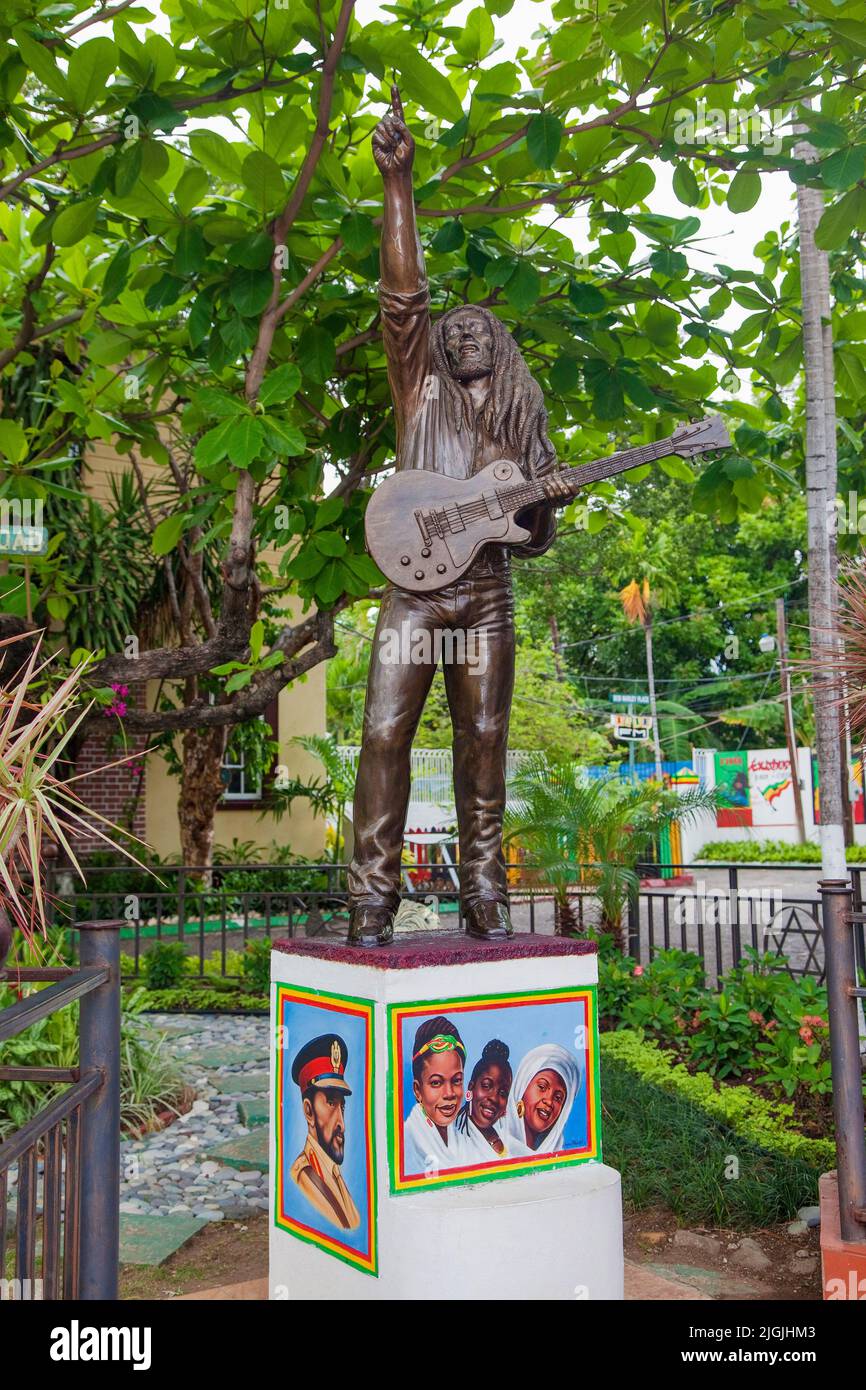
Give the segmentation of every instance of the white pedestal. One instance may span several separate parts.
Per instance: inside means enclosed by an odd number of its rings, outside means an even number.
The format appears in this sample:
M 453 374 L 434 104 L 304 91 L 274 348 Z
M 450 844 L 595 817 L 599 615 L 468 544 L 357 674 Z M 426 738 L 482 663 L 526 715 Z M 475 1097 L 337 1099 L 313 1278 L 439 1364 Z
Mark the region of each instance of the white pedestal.
M 314 940 L 277 943 L 273 952 L 270 1290 L 274 1299 L 620 1299 L 624 1296 L 620 1176 L 600 1161 L 598 1060 L 595 1004 L 596 956 L 582 943 L 526 936 L 495 946 L 446 935 L 401 943 L 389 951 L 364 952 Z M 441 1015 L 447 1022 L 424 1055 L 424 1081 L 439 1085 L 438 1071 L 463 1065 L 462 1100 L 487 1039 L 502 1039 L 511 1049 L 509 1111 L 496 1125 L 504 1134 L 504 1157 L 482 1142 L 467 1146 L 452 1123 L 425 1129 L 427 1111 L 419 1106 L 420 1137 L 446 1134 L 446 1146 L 422 1167 L 403 1124 L 414 1107 L 412 1057 L 419 1033 Z M 534 1150 L 516 1101 L 528 1074 L 562 1079 L 561 1127 L 545 1132 Z

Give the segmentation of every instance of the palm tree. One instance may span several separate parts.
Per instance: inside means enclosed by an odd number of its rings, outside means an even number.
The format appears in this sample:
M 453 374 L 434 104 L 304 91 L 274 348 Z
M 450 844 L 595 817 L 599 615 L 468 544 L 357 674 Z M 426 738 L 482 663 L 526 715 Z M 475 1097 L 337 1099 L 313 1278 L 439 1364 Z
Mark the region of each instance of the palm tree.
M 332 857 L 333 864 L 338 864 L 343 831 L 346 804 L 354 797 L 354 769 L 343 761 L 335 735 L 296 736 L 292 742 L 314 756 L 324 768 L 324 778 L 306 780 L 295 777 L 284 783 L 275 783 L 272 802 L 266 812 L 279 820 L 298 796 L 309 800 L 314 816 L 335 817 L 335 836 Z
M 553 892 L 557 935 L 577 935 L 578 924 L 569 890 L 578 881 L 591 887 L 601 906 L 601 929 L 621 940 L 623 912 L 630 893 L 638 888 L 637 864 L 648 855 L 658 834 L 675 821 L 688 821 L 717 805 L 717 793 L 694 789 L 682 793 L 653 782 L 623 782 L 615 778 L 589 780 L 580 765 L 570 760 L 551 760 L 538 753 L 521 766 L 512 783 L 512 799 L 506 815 L 506 841 L 518 838 L 528 849 Z
M 662 565 L 651 560 L 643 553 L 639 561 L 642 577 L 640 581 L 634 578 L 620 591 L 619 596 L 625 617 L 630 624 L 639 623 L 643 626 L 645 638 L 648 687 L 653 729 L 656 780 L 660 782 L 662 777 L 662 761 L 655 685 L 653 643 L 653 610 L 676 599 L 676 585 Z

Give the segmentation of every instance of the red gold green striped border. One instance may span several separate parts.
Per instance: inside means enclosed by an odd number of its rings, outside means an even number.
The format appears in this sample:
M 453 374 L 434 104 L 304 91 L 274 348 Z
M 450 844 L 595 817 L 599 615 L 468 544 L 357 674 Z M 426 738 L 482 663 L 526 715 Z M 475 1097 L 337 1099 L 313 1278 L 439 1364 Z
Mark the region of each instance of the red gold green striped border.
M 376 1182 L 376 1152 L 373 1105 L 375 1061 L 374 1038 L 374 1006 L 372 1001 L 283 984 L 275 984 L 276 1047 L 274 1077 L 275 1178 L 274 1185 L 274 1221 L 276 1226 L 338 1258 L 364 1272 L 378 1277 Z M 283 1051 L 282 1046 L 284 1009 L 287 1002 L 307 1004 L 345 1016 L 362 1017 L 366 1024 L 364 1087 L 365 1149 L 367 1180 L 368 1243 L 366 1251 L 359 1252 L 337 1238 L 326 1235 L 288 1215 L 284 1209 L 283 1103 Z
M 390 1191 L 392 1195 L 452 1185 L 494 1180 L 601 1159 L 601 1128 L 596 985 L 557 989 L 470 997 L 462 999 L 438 999 L 388 1005 L 389 1090 L 387 1108 Z M 403 1166 L 402 1080 L 403 1070 L 401 1023 L 407 1017 L 439 1013 L 453 1014 L 507 1007 L 528 1007 L 561 1002 L 585 1002 L 587 1029 L 586 1067 L 587 1087 L 587 1144 L 583 1147 L 530 1159 L 519 1157 L 460 1167 L 434 1178 L 423 1175 L 406 1175 Z

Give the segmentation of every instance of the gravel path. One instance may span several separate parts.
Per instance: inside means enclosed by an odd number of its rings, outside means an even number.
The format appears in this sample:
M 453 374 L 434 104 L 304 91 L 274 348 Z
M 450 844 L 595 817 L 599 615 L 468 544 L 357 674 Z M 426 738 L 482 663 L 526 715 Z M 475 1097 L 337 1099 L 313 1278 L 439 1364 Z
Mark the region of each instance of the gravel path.
M 241 1217 L 268 1208 L 267 1174 L 254 1169 L 232 1168 L 208 1157 L 209 1151 L 252 1132 L 238 1120 L 238 1102 L 242 1097 L 266 1100 L 267 1095 L 251 1085 L 268 1067 L 269 1019 L 213 1015 L 187 1016 L 147 1014 L 148 1023 L 173 1037 L 172 1050 L 197 1094 L 191 1110 L 161 1131 L 136 1140 L 124 1139 L 121 1146 L 121 1212 L 142 1215 L 187 1214 L 210 1221 Z M 220 1061 L 220 1054 L 231 1053 L 231 1060 Z M 247 1061 L 238 1060 L 234 1054 L 246 1054 Z

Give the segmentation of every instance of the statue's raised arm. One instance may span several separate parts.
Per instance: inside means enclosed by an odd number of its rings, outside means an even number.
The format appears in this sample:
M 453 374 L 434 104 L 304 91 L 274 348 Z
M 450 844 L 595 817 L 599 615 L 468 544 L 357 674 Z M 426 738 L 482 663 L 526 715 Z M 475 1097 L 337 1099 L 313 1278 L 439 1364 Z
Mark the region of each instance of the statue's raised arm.
M 390 290 L 410 293 L 422 289 L 426 283 L 423 253 L 418 235 L 412 188 L 412 171 L 415 149 L 414 140 L 405 122 L 402 104 L 397 87 L 391 86 L 391 109 L 375 129 L 372 139 L 374 158 L 383 178 L 384 188 L 384 213 L 380 257 L 382 286 Z

